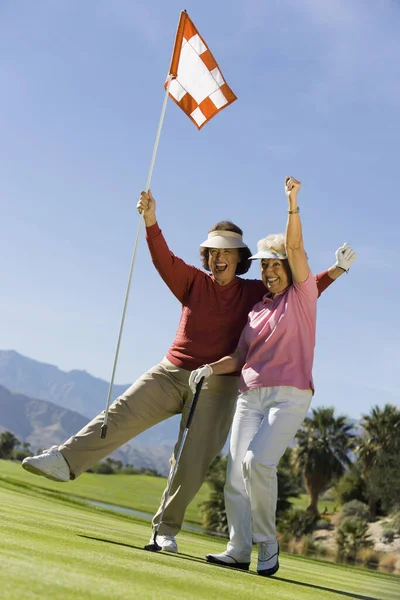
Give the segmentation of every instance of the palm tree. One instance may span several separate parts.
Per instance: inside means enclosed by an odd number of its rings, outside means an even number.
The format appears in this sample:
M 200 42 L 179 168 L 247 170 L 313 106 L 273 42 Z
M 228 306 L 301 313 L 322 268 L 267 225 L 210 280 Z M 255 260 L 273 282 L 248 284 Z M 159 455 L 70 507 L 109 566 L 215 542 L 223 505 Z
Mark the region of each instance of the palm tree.
M 297 443 L 293 453 L 293 460 L 295 468 L 303 473 L 307 490 L 310 496 L 310 504 L 306 510 L 318 517 L 318 499 L 321 492 L 325 490 L 333 480 L 341 477 L 344 473 L 347 466 L 351 465 L 350 452 L 354 447 L 354 435 L 351 431 L 353 427 L 346 416 L 334 417 L 334 408 L 321 407 L 312 411 L 312 416 L 306 418 L 302 426 L 296 435 Z
M 370 415 L 363 415 L 362 420 L 363 434 L 360 439 L 357 451 L 358 458 L 361 463 L 364 474 L 366 474 L 376 463 L 382 452 L 386 453 L 399 452 L 400 446 L 400 410 L 393 405 L 387 404 L 382 409 L 377 406 L 372 408 Z
M 363 415 L 362 420 L 363 433 L 359 441 L 357 452 L 358 461 L 360 465 L 363 478 L 366 483 L 369 505 L 372 517 L 376 515 L 378 508 L 388 511 L 399 503 L 400 481 L 399 477 L 400 471 L 400 410 L 393 405 L 387 404 L 382 409 L 377 406 L 373 407 L 369 415 Z
M 276 511 L 277 517 L 281 517 L 285 512 L 291 508 L 292 504 L 291 500 L 300 496 L 303 488 L 301 474 L 295 473 L 292 462 L 293 449 L 289 447 L 286 450 L 279 463 L 277 471 L 278 479 L 278 495 Z

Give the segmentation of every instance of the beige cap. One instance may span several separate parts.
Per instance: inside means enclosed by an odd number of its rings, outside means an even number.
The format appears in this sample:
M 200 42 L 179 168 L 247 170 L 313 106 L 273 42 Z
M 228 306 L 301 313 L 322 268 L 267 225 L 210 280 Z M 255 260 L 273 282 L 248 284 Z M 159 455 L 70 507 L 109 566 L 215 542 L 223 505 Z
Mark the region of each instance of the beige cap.
M 238 233 L 230 231 L 217 230 L 209 232 L 208 237 L 199 247 L 214 248 L 248 248 L 248 246 L 243 242 L 242 235 Z
M 271 248 L 260 249 L 255 255 L 250 256 L 250 260 L 259 259 L 278 259 L 283 260 L 288 258 L 287 254 L 283 254 Z

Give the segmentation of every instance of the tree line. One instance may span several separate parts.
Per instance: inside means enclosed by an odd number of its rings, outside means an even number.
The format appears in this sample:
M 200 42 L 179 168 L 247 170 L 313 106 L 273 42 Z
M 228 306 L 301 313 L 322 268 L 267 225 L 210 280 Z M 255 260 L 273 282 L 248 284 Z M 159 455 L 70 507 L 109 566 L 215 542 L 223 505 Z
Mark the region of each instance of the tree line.
M 379 514 L 386 514 L 396 509 L 400 501 L 400 409 L 387 403 L 383 408 L 376 406 L 372 408 L 370 413 L 362 416 L 359 432 L 345 415 L 336 416 L 334 407 L 324 407 L 313 409 L 311 415 L 307 417 L 296 435 L 294 447 L 288 449 L 278 465 L 278 515 L 291 508 L 292 500 L 305 490 L 309 497 L 308 513 L 315 517 L 319 517 L 318 504 L 321 494 L 333 485 L 340 505 L 355 499 L 368 504 L 372 518 Z M 211 490 L 211 498 L 203 505 L 204 519 L 208 529 L 218 531 L 226 531 L 226 518 L 224 514 L 223 491 L 225 481 L 226 457 L 218 456 L 211 465 L 207 477 Z M 0 458 L 20 460 L 32 454 L 29 443 L 19 441 L 13 433 L 6 431 L 0 434 Z M 158 472 L 151 469 L 138 469 L 131 465 L 125 465 L 120 461 L 110 458 L 93 467 L 91 471 L 105 474 L 146 472 L 151 475 L 160 476 Z
M 400 409 L 387 403 L 383 408 L 376 406 L 372 408 L 370 413 L 362 416 L 360 424 L 355 426 L 346 415 L 336 415 L 333 407 L 324 407 L 313 409 L 310 416 L 306 418 L 296 435 L 294 446 L 287 449 L 278 466 L 278 501 L 277 512 L 278 528 L 284 539 L 298 539 L 318 529 L 329 529 L 331 525 L 330 519 L 319 512 L 318 504 L 321 496 L 329 490 L 342 510 L 337 523 L 336 541 L 342 557 L 354 558 L 361 548 L 370 545 L 367 532 L 369 522 L 380 516 L 393 514 L 391 529 L 385 531 L 388 539 L 400 534 Z M 204 529 L 224 533 L 228 532 L 223 493 L 227 458 L 219 455 L 210 467 L 207 477 L 211 490 L 210 498 L 202 505 Z M 303 493 L 308 493 L 308 505 L 305 511 L 293 509 L 293 500 Z M 309 537 L 309 544 L 314 544 Z

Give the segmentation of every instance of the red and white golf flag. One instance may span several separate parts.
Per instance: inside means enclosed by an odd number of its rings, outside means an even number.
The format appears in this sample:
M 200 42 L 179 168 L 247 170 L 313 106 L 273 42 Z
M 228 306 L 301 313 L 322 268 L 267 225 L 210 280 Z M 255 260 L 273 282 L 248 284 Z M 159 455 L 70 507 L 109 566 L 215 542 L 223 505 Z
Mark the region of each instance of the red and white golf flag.
M 196 125 L 199 130 L 215 115 L 237 99 L 235 95 L 225 81 L 217 63 L 204 40 L 185 11 L 182 11 L 180 18 L 170 68 L 169 75 L 172 79 L 169 90 L 169 95 Z M 167 89 L 168 78 L 165 86 Z

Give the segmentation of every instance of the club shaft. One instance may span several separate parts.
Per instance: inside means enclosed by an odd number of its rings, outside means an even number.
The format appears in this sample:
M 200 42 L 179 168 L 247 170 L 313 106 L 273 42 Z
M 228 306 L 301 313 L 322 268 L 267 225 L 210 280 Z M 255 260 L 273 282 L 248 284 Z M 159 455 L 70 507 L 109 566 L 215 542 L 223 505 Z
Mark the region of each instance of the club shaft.
M 170 475 L 168 485 L 164 497 L 159 518 L 155 529 L 154 538 L 154 543 L 156 543 L 156 539 L 163 516 L 173 483 L 185 442 L 186 438 L 188 434 L 200 393 L 204 378 L 202 378 L 197 385 L 190 408 L 186 424 L 178 450 L 173 469 Z

